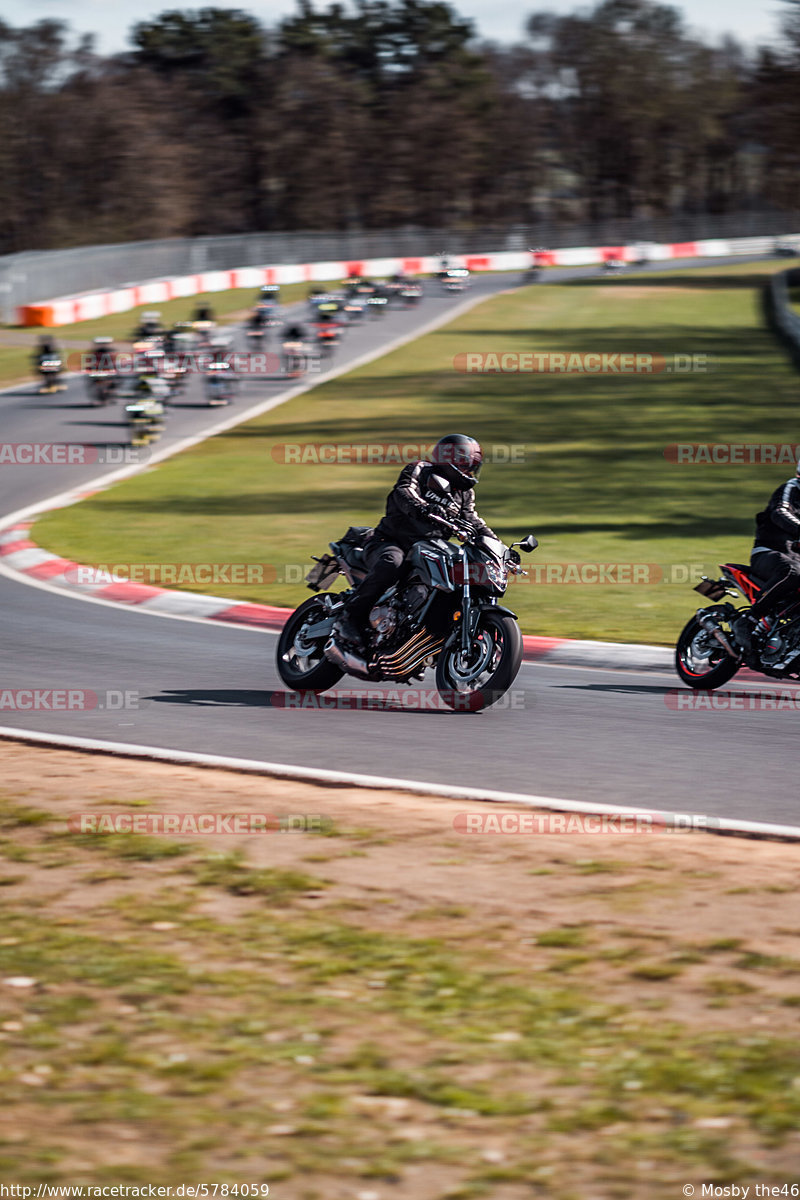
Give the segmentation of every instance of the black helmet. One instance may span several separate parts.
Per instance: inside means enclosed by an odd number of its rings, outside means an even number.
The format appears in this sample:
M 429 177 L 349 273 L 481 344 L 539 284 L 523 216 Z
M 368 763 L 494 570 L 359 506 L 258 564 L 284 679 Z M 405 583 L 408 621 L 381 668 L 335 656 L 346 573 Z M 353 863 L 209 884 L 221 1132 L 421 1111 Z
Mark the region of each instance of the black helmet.
M 478 480 L 483 458 L 481 446 L 474 438 L 461 434 L 451 434 L 443 437 L 437 442 L 432 452 L 431 461 L 435 464 L 444 468 L 442 473 L 454 484 L 463 490 L 474 486 Z

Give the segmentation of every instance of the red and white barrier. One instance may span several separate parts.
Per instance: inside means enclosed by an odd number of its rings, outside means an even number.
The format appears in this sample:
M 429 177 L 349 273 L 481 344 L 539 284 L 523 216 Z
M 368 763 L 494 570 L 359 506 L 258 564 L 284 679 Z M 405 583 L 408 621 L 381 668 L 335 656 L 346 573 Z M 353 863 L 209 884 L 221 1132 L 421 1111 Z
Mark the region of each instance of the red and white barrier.
M 50 299 L 19 307 L 17 321 L 24 326 L 59 326 L 127 311 L 141 305 L 159 304 L 172 299 L 238 288 L 255 288 L 268 283 L 286 284 L 343 280 L 353 273 L 380 278 L 402 271 L 412 275 L 433 273 L 439 269 L 439 257 L 417 257 L 347 260 L 240 268 L 144 282 L 127 288 Z M 686 258 L 770 253 L 776 240 L 773 236 L 736 239 L 714 239 L 672 244 L 640 243 L 626 246 L 576 247 L 545 251 L 512 251 L 450 256 L 450 262 L 476 272 L 525 270 L 534 261 L 543 266 L 569 267 L 601 264 L 612 257 L 629 262 L 635 261 L 643 255 L 655 261 Z M 795 240 L 799 235 L 786 235 L 787 240 Z

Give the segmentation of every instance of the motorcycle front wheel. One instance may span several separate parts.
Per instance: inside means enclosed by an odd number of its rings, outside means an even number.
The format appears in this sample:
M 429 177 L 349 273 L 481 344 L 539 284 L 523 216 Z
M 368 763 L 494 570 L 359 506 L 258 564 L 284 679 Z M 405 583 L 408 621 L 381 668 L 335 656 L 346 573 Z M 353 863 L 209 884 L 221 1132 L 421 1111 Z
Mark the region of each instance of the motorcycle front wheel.
M 477 629 L 467 653 L 462 652 L 459 638 L 443 649 L 436 664 L 436 687 L 444 702 L 455 710 L 476 711 L 493 705 L 508 691 L 517 675 L 521 664 L 523 648 L 522 636 L 516 620 L 506 613 L 498 613 L 488 609 L 481 612 Z
M 328 636 L 313 641 L 305 637 L 305 630 L 329 614 L 321 596 L 315 596 L 302 603 L 289 617 L 280 634 L 276 654 L 276 664 L 282 682 L 290 689 L 300 692 L 322 692 L 335 685 L 343 677 L 343 672 L 324 657 L 323 650 Z
M 677 642 L 675 658 L 676 671 L 682 681 L 695 690 L 712 690 L 721 686 L 733 677 L 741 664 L 727 653 L 722 645 L 693 617 L 684 628 Z

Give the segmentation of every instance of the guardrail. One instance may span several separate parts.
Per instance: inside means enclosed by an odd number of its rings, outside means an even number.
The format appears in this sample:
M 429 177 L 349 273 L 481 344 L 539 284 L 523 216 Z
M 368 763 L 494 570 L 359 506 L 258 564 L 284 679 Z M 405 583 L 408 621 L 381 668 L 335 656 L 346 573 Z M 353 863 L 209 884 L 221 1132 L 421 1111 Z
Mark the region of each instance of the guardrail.
M 123 312 L 144 304 L 156 304 L 177 298 L 238 288 L 256 288 L 267 283 L 326 282 L 343 279 L 354 273 L 379 278 L 401 271 L 413 275 L 434 273 L 440 266 L 439 256 L 357 259 L 241 268 L 152 280 L 112 290 L 60 297 L 21 307 L 16 314 L 18 323 L 27 326 L 59 326 Z M 633 245 L 569 247 L 563 249 L 531 252 L 519 250 L 448 256 L 452 265 L 464 266 L 473 271 L 522 271 L 534 261 L 544 266 L 564 267 L 601 264 L 610 258 L 631 262 L 641 261 L 643 255 L 654 261 L 699 257 L 717 257 L 735 254 L 754 255 L 771 253 L 776 242 L 772 236 L 729 240 L 721 239 L 666 244 L 638 243 Z M 800 242 L 800 234 L 784 235 L 784 240 Z
M 800 370 L 800 314 L 792 305 L 789 291 L 790 287 L 800 287 L 800 269 L 795 268 L 774 274 L 764 288 L 763 301 L 767 323 L 779 339 L 786 347 L 795 366 Z
M 559 222 L 517 223 L 469 228 L 400 228 L 391 230 L 343 231 L 284 231 L 168 239 L 81 247 L 51 251 L 29 251 L 0 257 L 0 320 L 13 322 L 16 309 L 48 298 L 131 287 L 144 280 L 167 279 L 268 264 L 297 264 L 354 259 L 426 257 L 446 253 L 466 255 L 526 251 L 529 247 L 546 246 L 554 251 L 572 247 L 630 245 L 641 243 L 678 244 L 713 238 L 778 237 L 786 228 L 800 228 L 800 213 L 743 212 L 713 215 L 697 214 L 674 217 L 610 219 L 591 222 Z

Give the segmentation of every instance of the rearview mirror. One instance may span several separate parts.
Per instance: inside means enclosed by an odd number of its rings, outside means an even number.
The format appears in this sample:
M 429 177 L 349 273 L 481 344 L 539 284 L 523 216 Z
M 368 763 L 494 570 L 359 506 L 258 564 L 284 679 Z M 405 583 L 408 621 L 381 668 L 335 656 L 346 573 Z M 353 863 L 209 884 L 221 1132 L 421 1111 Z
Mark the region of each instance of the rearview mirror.
M 539 544 L 537 538 L 531 534 L 521 541 L 517 543 L 522 550 L 526 552 L 530 552 L 537 548 Z

